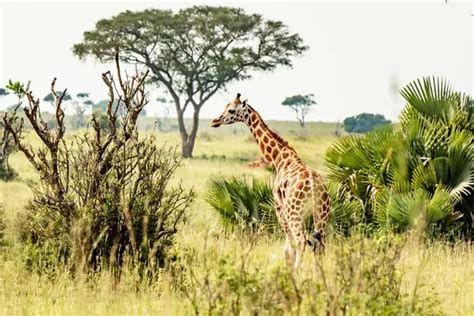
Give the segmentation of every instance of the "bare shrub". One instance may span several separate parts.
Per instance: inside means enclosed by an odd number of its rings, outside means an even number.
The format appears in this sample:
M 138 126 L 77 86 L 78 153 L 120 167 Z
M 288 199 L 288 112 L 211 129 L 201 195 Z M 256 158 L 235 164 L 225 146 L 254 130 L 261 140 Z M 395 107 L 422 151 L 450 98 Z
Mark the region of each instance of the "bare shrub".
M 108 89 L 110 99 L 107 108 L 107 126 L 103 126 L 96 118 L 92 117 L 92 128 L 69 143 L 65 141 L 64 113 L 61 104 L 66 91 L 60 94 L 55 91 L 55 79 L 51 86 L 51 92 L 55 100 L 55 125 L 54 129 L 42 119 L 38 101 L 30 91 L 27 95 L 29 105 L 25 109 L 25 114 L 44 146 L 38 150 L 34 150 L 22 140 L 22 122 L 15 117 L 6 115 L 4 119 L 5 126 L 12 134 L 16 144 L 39 173 L 41 180 L 33 187 L 34 197 L 30 202 L 26 213 L 19 221 L 22 240 L 27 246 L 26 260 L 30 267 L 41 270 L 58 267 L 58 263 L 63 263 L 74 272 L 95 270 L 109 268 L 118 273 L 125 264 L 131 267 L 137 267 L 141 273 L 148 272 L 163 264 L 177 228 L 193 198 L 194 194 L 180 186 L 170 187 L 169 182 L 180 163 L 173 148 L 158 148 L 154 138 L 140 138 L 136 129 L 136 122 L 140 112 L 148 101 L 144 85 L 148 73 L 122 77 L 117 52 L 116 61 L 118 84 L 109 72 L 103 73 L 102 78 Z M 119 117 L 117 107 L 113 108 L 114 101 L 124 106 L 123 116 Z

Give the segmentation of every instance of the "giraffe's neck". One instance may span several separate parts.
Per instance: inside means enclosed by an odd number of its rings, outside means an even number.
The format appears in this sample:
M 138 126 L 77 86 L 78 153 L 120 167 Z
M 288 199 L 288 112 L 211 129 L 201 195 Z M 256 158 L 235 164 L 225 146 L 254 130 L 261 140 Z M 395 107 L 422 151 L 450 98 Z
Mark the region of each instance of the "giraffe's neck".
M 271 164 L 277 171 L 285 166 L 284 162 L 290 159 L 299 159 L 294 150 L 291 146 L 267 126 L 257 111 L 248 105 L 248 118 L 246 123 L 254 137 L 264 158 L 265 162 Z

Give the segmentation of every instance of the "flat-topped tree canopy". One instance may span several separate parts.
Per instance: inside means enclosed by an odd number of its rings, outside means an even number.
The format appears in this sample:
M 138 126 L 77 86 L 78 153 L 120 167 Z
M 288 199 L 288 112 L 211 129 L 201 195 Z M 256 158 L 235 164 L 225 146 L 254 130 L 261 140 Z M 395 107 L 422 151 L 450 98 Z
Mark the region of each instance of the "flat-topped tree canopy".
M 0 88 L 0 96 L 4 96 L 9 94 L 7 90 L 3 88 Z
M 286 97 L 282 104 L 282 105 L 290 107 L 296 114 L 297 119 L 299 122 L 301 127 L 305 127 L 305 119 L 311 108 L 309 108 L 317 103 L 314 100 L 314 94 L 309 94 L 307 95 L 297 95 Z
M 125 11 L 109 19 L 97 21 L 95 30 L 85 32 L 82 42 L 73 46 L 73 53 L 81 58 L 91 56 L 101 61 L 108 61 L 113 59 L 116 49 L 121 50 L 121 57 L 125 62 L 144 65 L 152 71 L 151 80 L 165 87 L 170 94 L 176 107 L 180 132 L 183 144 L 182 153 L 184 157 L 191 157 L 198 126 L 200 109 L 209 98 L 232 81 L 250 78 L 253 71 L 271 71 L 280 65 L 291 67 L 293 57 L 308 49 L 299 35 L 290 33 L 286 25 L 279 21 L 265 20 L 260 14 L 248 14 L 241 8 L 202 6 L 194 6 L 174 12 L 168 10 L 150 9 L 136 12 Z M 189 104 L 194 110 L 193 123 L 189 131 L 185 126 L 183 116 Z

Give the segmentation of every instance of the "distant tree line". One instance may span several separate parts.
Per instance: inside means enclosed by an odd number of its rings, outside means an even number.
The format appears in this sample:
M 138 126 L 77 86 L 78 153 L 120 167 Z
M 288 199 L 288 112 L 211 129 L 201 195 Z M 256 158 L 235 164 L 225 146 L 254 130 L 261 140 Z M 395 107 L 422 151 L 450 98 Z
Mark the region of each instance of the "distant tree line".
M 386 119 L 383 115 L 379 114 L 363 113 L 355 116 L 347 117 L 343 122 L 343 126 L 345 131 L 349 133 L 366 133 L 378 127 L 390 124 L 392 122 Z

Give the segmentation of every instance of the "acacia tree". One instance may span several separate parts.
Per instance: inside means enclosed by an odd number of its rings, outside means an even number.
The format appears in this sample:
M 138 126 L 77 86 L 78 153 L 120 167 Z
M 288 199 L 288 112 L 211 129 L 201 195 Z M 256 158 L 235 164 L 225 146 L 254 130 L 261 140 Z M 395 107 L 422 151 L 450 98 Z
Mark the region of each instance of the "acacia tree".
M 314 100 L 314 94 L 309 94 L 307 95 L 296 95 L 289 97 L 285 98 L 285 99 L 282 103 L 282 105 L 291 107 L 290 108 L 294 111 L 299 122 L 301 127 L 305 127 L 305 117 L 309 112 L 311 108 L 310 107 L 316 103 Z
M 182 156 L 191 158 L 198 129 L 200 109 L 218 91 L 225 88 L 232 81 L 248 79 L 253 71 L 271 71 L 280 65 L 292 67 L 291 59 L 307 49 L 299 35 L 290 33 L 286 25 L 279 21 L 265 20 L 260 14 L 248 14 L 240 8 L 201 6 L 194 6 L 175 12 L 165 10 L 151 9 L 138 12 L 125 11 L 109 19 L 97 21 L 95 30 L 85 32 L 81 43 L 74 45 L 72 52 L 80 58 L 91 56 L 101 61 L 110 61 L 114 55 L 117 48 L 123 53 L 122 58 L 125 62 L 147 66 L 152 73 L 151 80 L 165 88 L 172 98 L 176 108 L 180 133 L 182 141 Z M 193 114 L 192 126 L 185 126 L 184 114 L 188 108 L 192 108 Z
M 85 113 L 89 107 L 89 109 L 91 109 L 93 105 L 93 103 L 90 99 L 90 94 L 85 92 L 81 92 L 76 94 L 76 99 L 73 103 L 75 112 L 75 118 L 74 122 L 75 128 L 80 128 L 85 126 L 86 124 Z
M 53 94 L 52 93 L 48 93 L 43 99 L 43 101 L 51 103 L 52 106 L 54 106 L 55 98 Z M 68 94 L 67 93 L 64 97 L 63 101 L 68 101 L 72 100 L 72 97 Z M 63 92 L 59 91 L 56 91 L 57 94 L 61 94 Z

